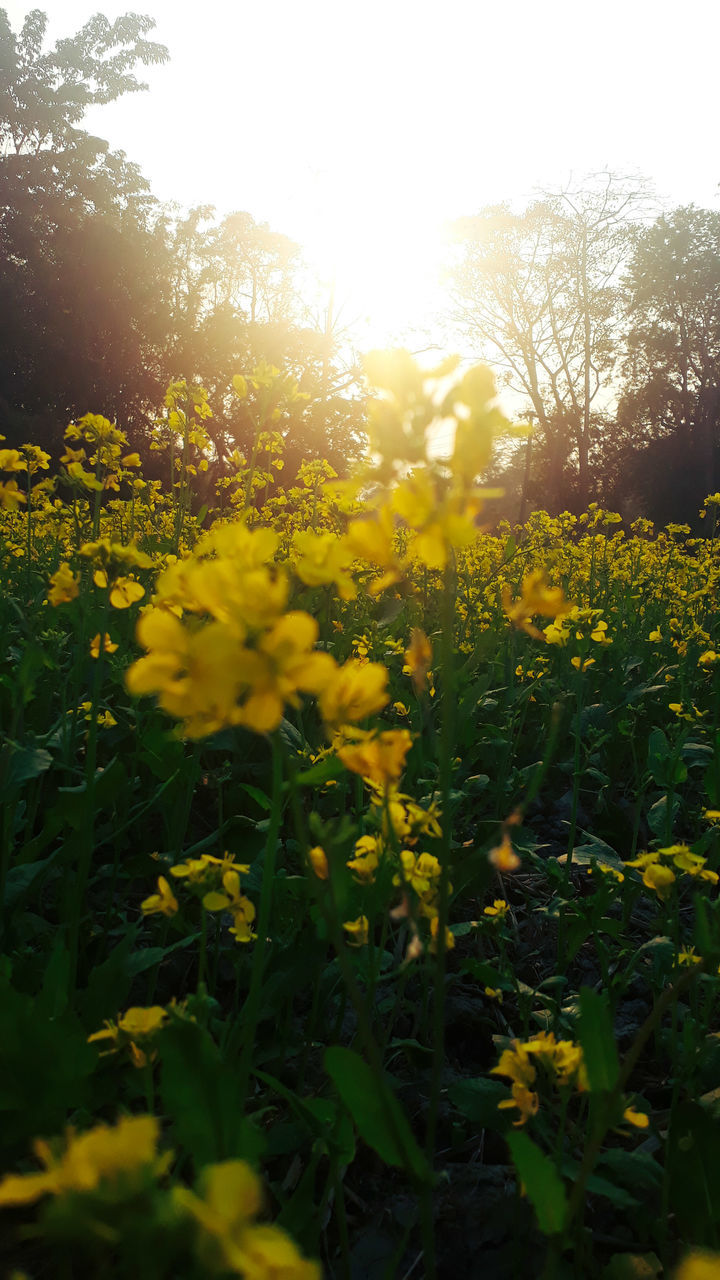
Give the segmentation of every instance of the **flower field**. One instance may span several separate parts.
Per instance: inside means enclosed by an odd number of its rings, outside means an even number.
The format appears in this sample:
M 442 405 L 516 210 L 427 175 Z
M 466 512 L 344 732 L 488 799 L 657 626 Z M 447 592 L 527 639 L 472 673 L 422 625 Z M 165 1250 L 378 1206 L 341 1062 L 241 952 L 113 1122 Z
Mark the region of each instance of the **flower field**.
M 57 476 L 39 447 L 0 448 L 0 1214 L 0 1268 L 10 1277 L 297 1280 L 452 1276 L 702 1280 L 720 1275 L 720 537 L 715 536 L 720 493 L 707 498 L 699 536 L 680 524 L 657 530 L 592 506 L 584 515 L 533 513 L 523 526 L 491 525 L 481 481 L 498 442 L 522 433 L 498 409 L 491 372 L 450 361 L 427 372 L 402 352 L 367 357 L 369 452 L 348 479 L 313 461 L 284 489 L 281 416 L 300 396 L 294 382 L 267 364 L 232 382 L 257 430 L 249 457 L 235 451 L 209 502 L 197 496 L 214 454 L 203 388 L 172 383 L 150 445 L 162 456 L 165 481 L 144 480 L 134 442 L 98 413 L 70 425 Z

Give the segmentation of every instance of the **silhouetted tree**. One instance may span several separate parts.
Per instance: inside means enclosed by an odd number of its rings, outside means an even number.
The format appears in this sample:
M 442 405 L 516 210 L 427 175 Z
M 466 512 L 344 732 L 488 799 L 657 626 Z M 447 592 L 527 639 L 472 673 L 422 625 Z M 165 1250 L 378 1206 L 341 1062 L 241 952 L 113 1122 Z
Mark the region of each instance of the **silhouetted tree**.
M 613 395 L 612 384 L 619 330 L 619 273 L 630 243 L 631 216 L 640 202 L 642 186 L 607 173 L 585 181 L 580 188 L 547 195 L 517 215 L 502 205 L 456 223 L 458 255 L 453 273 L 452 318 L 473 345 L 473 354 L 481 353 L 502 371 L 506 384 L 522 397 L 535 423 L 533 477 L 538 500 L 564 506 L 573 498 L 582 507 L 598 488 L 595 472 L 601 433 Z
M 683 472 L 682 485 L 687 492 L 687 502 L 694 508 L 706 493 L 716 490 L 720 481 L 720 213 L 688 206 L 661 217 L 639 236 L 626 279 L 627 306 L 630 325 L 623 367 L 624 385 L 618 411 L 619 422 L 636 443 L 648 446 L 641 459 L 647 474 L 644 487 L 650 494 L 662 484 L 668 458 L 674 455 Z M 669 435 L 678 438 L 679 448 L 655 445 Z M 681 487 L 677 473 L 671 477 L 676 490 Z
M 144 38 L 155 24 L 151 18 L 131 14 L 111 22 L 97 14 L 75 36 L 59 41 L 51 51 L 42 52 L 48 16 L 32 10 L 16 37 L 4 10 L 0 12 L 0 415 L 9 435 L 24 434 L 29 425 L 45 424 L 44 443 L 51 444 L 71 417 L 96 408 L 129 422 L 142 420 L 144 410 L 159 391 L 160 370 L 150 351 L 160 337 L 162 301 L 157 292 L 163 277 L 162 242 L 153 221 L 154 202 L 138 168 L 78 127 L 87 108 L 144 88 L 135 78 L 132 68 L 166 60 L 168 51 Z

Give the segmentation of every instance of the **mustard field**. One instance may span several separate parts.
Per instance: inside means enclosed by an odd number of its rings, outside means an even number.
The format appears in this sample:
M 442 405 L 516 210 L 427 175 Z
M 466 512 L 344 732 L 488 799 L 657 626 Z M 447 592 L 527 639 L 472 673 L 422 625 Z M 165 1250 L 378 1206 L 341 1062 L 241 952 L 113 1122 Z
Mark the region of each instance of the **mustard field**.
M 0 1268 L 10 1277 L 296 1280 L 451 1276 L 703 1280 L 720 1275 L 720 596 L 719 494 L 709 495 L 695 527 L 624 521 L 594 504 L 583 515 L 532 513 L 523 525 L 496 524 L 482 479 L 497 449 L 519 434 L 497 406 L 492 373 L 451 360 L 428 372 L 398 351 L 367 357 L 369 448 L 346 479 L 320 460 L 286 474 L 281 418 L 301 397 L 294 380 L 265 364 L 228 388 L 255 426 L 253 450 L 233 452 L 213 486 L 212 408 L 201 386 L 171 383 L 151 436 L 165 479 L 144 480 L 138 443 L 98 412 L 70 424 L 59 463 L 34 444 L 0 448 L 0 1221 Z

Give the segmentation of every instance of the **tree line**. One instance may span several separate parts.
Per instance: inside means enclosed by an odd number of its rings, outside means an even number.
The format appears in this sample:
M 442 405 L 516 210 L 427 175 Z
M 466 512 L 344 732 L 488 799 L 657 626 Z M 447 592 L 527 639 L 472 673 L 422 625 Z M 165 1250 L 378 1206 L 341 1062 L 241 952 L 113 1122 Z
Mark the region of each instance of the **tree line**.
M 166 61 L 168 49 L 147 39 L 155 21 L 131 14 L 112 22 L 97 14 L 76 34 L 44 52 L 48 16 L 38 10 L 28 14 L 18 35 L 12 31 L 6 12 L 0 9 L 0 432 L 12 443 L 29 439 L 56 453 L 67 422 L 89 411 L 104 413 L 130 432 L 151 474 L 156 461 L 149 451 L 148 429 L 170 381 L 182 378 L 201 381 L 216 412 L 210 426 L 218 457 L 246 444 L 252 427 L 230 389 L 233 375 L 265 361 L 296 377 L 307 397 L 292 423 L 279 424 L 288 433 L 289 475 L 301 458 L 323 455 L 340 468 L 357 451 L 362 417 L 356 369 L 341 351 L 340 336 L 331 315 L 309 302 L 299 246 L 242 211 L 218 219 L 210 206 L 183 212 L 156 200 L 138 166 L 80 127 L 87 108 L 145 88 L 134 75 L 136 68 Z
M 227 395 L 233 375 L 266 360 L 293 374 L 308 397 L 285 430 L 292 478 L 301 457 L 325 456 L 340 471 L 361 446 L 363 405 L 356 359 L 327 307 L 312 300 L 299 246 L 242 211 L 218 218 L 209 206 L 184 211 L 158 202 L 136 164 L 81 127 L 87 109 L 144 88 L 135 70 L 167 60 L 168 50 L 149 39 L 154 20 L 131 13 L 112 22 L 97 14 L 78 33 L 45 50 L 47 15 L 34 9 L 16 34 L 0 8 L 0 431 L 11 445 L 30 438 L 55 453 L 68 420 L 99 410 L 130 430 L 152 475 L 147 429 L 171 379 L 201 380 L 216 411 L 211 427 L 218 458 L 247 443 L 251 425 L 237 399 Z M 608 173 L 587 178 L 576 188 L 544 194 L 519 213 L 500 205 L 457 221 L 449 257 L 447 317 L 470 358 L 487 357 L 534 428 L 530 443 L 500 462 L 508 515 L 536 507 L 581 509 L 592 500 L 660 520 L 692 518 L 703 496 L 720 487 L 720 213 L 690 206 L 658 214 L 643 183 Z
M 693 519 L 704 496 L 720 487 L 720 213 L 691 206 L 649 217 L 650 199 L 645 184 L 605 172 L 585 179 L 580 188 L 545 195 L 517 214 L 504 205 L 456 222 L 454 258 L 450 272 L 450 317 L 474 353 L 486 354 L 534 426 L 530 444 L 502 468 L 509 494 L 527 506 L 581 510 L 594 499 L 630 515 L 641 514 L 664 521 Z

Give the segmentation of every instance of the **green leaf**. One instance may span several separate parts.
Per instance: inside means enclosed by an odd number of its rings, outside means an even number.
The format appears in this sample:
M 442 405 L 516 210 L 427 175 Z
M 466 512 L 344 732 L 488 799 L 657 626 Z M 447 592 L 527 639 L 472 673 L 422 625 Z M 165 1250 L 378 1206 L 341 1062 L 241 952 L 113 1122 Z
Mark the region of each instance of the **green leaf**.
M 333 1046 L 326 1051 L 324 1058 L 325 1068 L 353 1119 L 362 1138 L 389 1165 L 408 1168 L 419 1181 L 429 1182 L 433 1175 L 413 1135 L 403 1109 L 385 1079 L 379 1080 L 359 1055 L 346 1048 Z
M 525 1133 L 516 1132 L 509 1135 L 507 1140 L 518 1175 L 535 1210 L 540 1229 L 546 1235 L 551 1236 L 562 1233 L 567 1211 L 567 1200 L 564 1186 L 554 1164 Z
M 598 1160 L 598 1168 L 606 1171 L 615 1184 L 620 1184 L 637 1193 L 641 1199 L 660 1191 L 662 1180 L 662 1167 L 648 1153 L 639 1150 L 627 1151 L 619 1147 L 612 1148 L 601 1154 Z
M 269 797 L 260 789 L 249 784 L 240 784 L 240 788 L 256 802 L 264 811 L 269 812 L 272 807 L 272 803 Z
M 300 786 L 320 786 L 330 780 L 338 777 L 345 773 L 345 769 L 340 760 L 335 755 L 320 761 L 307 770 L 303 771 L 296 775 L 295 782 Z
M 670 752 L 670 748 L 664 732 L 659 728 L 654 728 L 649 735 L 648 746 L 648 769 L 658 785 L 662 785 L 665 771 L 665 762 Z
M 667 796 L 664 795 L 653 804 L 648 812 L 648 825 L 653 834 L 658 838 L 663 838 L 665 833 L 667 821 Z M 674 825 L 679 809 L 679 797 L 673 797 L 673 803 L 671 823 L 671 830 Z
M 129 956 L 126 966 L 126 973 L 133 977 L 154 967 L 175 951 L 185 949 L 197 943 L 200 936 L 199 933 L 192 933 L 165 947 L 154 947 L 142 948 Z
M 48 858 L 38 861 L 16 866 L 7 873 L 3 906 L 8 910 L 23 905 L 23 901 L 30 896 L 30 891 L 35 887 L 39 887 L 38 883 L 60 858 L 63 849 L 57 848 Z
M 612 1091 L 618 1077 L 619 1064 L 615 1039 L 607 1001 L 605 996 L 583 987 L 580 992 L 580 1013 L 578 1025 L 578 1036 L 582 1049 L 591 1092 Z
M 173 1123 L 176 1140 L 184 1151 L 191 1155 L 197 1169 L 210 1162 L 239 1157 L 255 1161 L 262 1150 L 263 1140 L 261 1133 L 241 1115 L 237 1073 L 228 1062 L 223 1061 L 219 1050 L 209 1033 L 197 1023 L 176 1018 L 157 1038 L 161 1069 L 161 1094 L 163 1106 Z
M 110 953 L 102 964 L 93 967 L 89 978 L 87 990 L 80 995 L 80 1006 L 83 1018 L 87 1025 L 94 1030 L 99 1029 L 104 1019 L 113 1018 L 125 1008 L 131 984 L 131 976 L 129 970 L 129 962 L 137 932 L 137 928 L 130 928 Z
M 44 749 L 27 747 L 14 750 L 11 756 L 6 781 L 5 788 L 9 790 L 20 785 L 24 782 L 36 778 L 49 769 L 52 764 L 52 755 Z
M 509 1097 L 507 1086 L 496 1080 L 481 1077 L 474 1079 L 460 1080 L 451 1085 L 448 1091 L 451 1102 L 455 1105 L 460 1113 L 479 1127 L 488 1128 L 505 1132 L 510 1127 L 510 1118 L 506 1109 L 498 1110 L 498 1104 Z
M 253 1074 L 286 1101 L 297 1118 L 316 1140 L 320 1140 L 326 1147 L 334 1152 L 341 1163 L 351 1163 L 355 1149 L 354 1135 L 345 1112 L 340 1109 L 337 1101 L 326 1098 L 302 1098 L 269 1073 L 256 1069 Z
M 667 1144 L 666 1166 L 669 1174 L 670 1190 L 669 1211 L 675 1214 L 680 1238 L 692 1240 L 694 1244 L 713 1247 L 717 1242 L 717 1223 L 720 1218 L 720 1162 L 717 1155 L 720 1150 L 720 1122 L 709 1109 L 694 1102 L 686 1102 L 677 1107 L 673 1114 Z
M 56 990 L 49 990 L 37 1001 L 15 990 L 4 980 L 0 980 L 0 1163 L 5 1167 L 13 1167 L 16 1160 L 24 1159 L 33 1138 L 38 1135 L 50 1136 L 61 1132 L 72 1113 L 92 1105 L 90 1078 L 98 1062 L 95 1047 L 87 1044 L 87 1032 L 73 1012 L 67 1011 L 56 1017 L 49 1016 L 57 995 L 57 983 L 65 960 L 59 947 L 52 965 L 57 967 L 49 985 Z
M 591 865 L 595 863 L 611 867 L 621 872 L 624 872 L 624 863 L 615 850 L 605 842 L 596 837 L 591 837 L 589 840 L 573 849 L 572 862 L 578 865 Z

